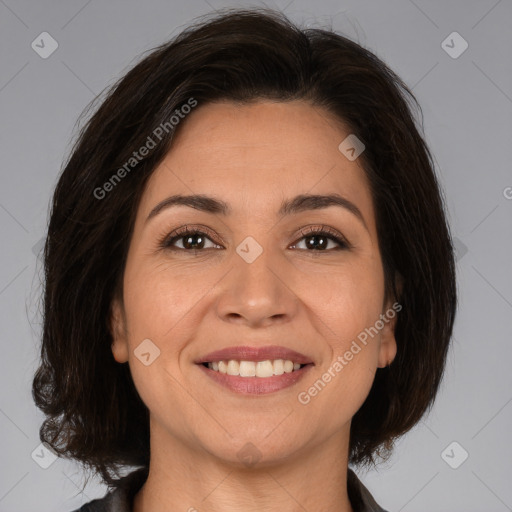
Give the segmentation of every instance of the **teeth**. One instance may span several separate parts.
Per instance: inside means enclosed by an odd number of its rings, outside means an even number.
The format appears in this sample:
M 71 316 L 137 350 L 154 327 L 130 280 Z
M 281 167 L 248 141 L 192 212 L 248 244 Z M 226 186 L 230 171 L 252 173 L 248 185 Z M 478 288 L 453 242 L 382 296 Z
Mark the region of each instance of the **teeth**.
M 282 375 L 284 372 L 284 362 L 282 359 L 278 359 L 273 362 L 274 374 L 275 375 Z
M 256 363 L 248 361 L 241 361 L 239 365 L 239 375 L 243 377 L 251 377 L 256 376 Z
M 227 366 L 227 374 L 230 375 L 239 375 L 241 369 L 239 364 L 238 361 L 234 360 L 229 360 Z
M 255 375 L 258 377 L 269 377 L 273 376 L 273 366 L 272 361 L 268 360 L 264 361 L 261 361 L 256 363 L 256 368 Z
M 221 373 L 234 376 L 251 377 L 269 377 L 275 375 L 281 375 L 284 373 L 289 373 L 301 369 L 301 364 L 288 360 L 277 359 L 273 361 L 269 360 L 256 362 L 250 361 L 239 361 L 235 360 L 212 362 L 208 363 L 208 368 Z

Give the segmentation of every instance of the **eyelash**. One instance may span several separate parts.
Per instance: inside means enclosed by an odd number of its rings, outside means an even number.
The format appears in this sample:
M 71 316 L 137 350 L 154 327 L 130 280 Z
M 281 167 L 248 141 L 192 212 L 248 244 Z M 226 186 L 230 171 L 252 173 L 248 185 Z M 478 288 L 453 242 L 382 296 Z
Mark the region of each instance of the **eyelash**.
M 167 250 L 193 253 L 200 252 L 213 248 L 199 249 L 186 249 L 174 247 L 172 244 L 178 240 L 190 235 L 203 235 L 216 245 L 221 245 L 215 241 L 212 233 L 206 228 L 197 229 L 193 227 L 184 226 L 167 235 L 160 239 L 158 244 L 160 248 Z M 347 240 L 335 231 L 328 227 L 323 225 L 320 227 L 299 228 L 302 237 L 291 245 L 294 246 L 304 238 L 314 236 L 324 236 L 338 244 L 338 247 L 331 249 L 318 250 L 298 249 L 307 252 L 320 253 L 324 252 L 329 253 L 333 251 L 344 250 L 350 249 L 352 246 Z

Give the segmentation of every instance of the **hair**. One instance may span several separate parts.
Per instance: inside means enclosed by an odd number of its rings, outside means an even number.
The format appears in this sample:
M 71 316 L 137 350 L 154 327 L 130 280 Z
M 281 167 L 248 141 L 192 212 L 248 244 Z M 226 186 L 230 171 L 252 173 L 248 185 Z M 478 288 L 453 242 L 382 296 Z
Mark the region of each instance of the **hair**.
M 366 146 L 359 159 L 369 180 L 384 271 L 386 298 L 394 298 L 403 306 L 394 324 L 398 355 L 389 367 L 378 369 L 368 397 L 352 419 L 348 463 L 371 466 L 390 456 L 395 439 L 410 430 L 432 406 L 443 376 L 456 310 L 456 287 L 454 252 L 432 157 L 413 114 L 421 109 L 411 91 L 376 55 L 342 35 L 319 28 L 300 29 L 279 12 L 267 9 L 229 9 L 212 17 L 200 18 L 170 41 L 151 50 L 109 89 L 98 109 L 81 128 L 54 190 L 44 252 L 43 326 L 40 362 L 32 383 L 33 399 L 46 417 L 40 428 L 40 439 L 62 457 L 74 459 L 99 474 L 107 485 L 116 487 L 120 469 L 129 466 L 149 467 L 149 411 L 137 393 L 127 364 L 118 364 L 112 356 L 111 307 L 114 298 L 122 298 L 124 269 L 138 206 L 149 177 L 169 150 L 177 129 L 168 129 L 150 152 L 133 163 L 133 154 L 192 97 L 200 105 L 222 100 L 243 104 L 264 100 L 283 102 L 300 100 L 322 109 L 349 128 Z M 100 199 L 95 192 L 123 168 L 129 172 L 111 186 L 108 196 Z

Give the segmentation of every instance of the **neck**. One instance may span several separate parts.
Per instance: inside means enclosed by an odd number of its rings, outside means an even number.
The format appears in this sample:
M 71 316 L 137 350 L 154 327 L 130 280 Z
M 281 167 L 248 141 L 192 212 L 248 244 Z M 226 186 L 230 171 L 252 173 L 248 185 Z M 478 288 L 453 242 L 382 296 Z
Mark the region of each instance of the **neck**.
M 264 462 L 265 457 L 252 467 L 246 467 L 220 459 L 203 450 L 199 451 L 172 437 L 157 425 L 151 424 L 151 461 L 147 480 L 134 499 L 133 512 L 166 512 L 170 510 L 222 512 L 240 511 L 297 512 L 307 510 L 322 510 L 332 512 L 353 512 L 347 493 L 348 437 L 349 424 L 344 432 L 337 433 L 320 444 L 278 461 Z

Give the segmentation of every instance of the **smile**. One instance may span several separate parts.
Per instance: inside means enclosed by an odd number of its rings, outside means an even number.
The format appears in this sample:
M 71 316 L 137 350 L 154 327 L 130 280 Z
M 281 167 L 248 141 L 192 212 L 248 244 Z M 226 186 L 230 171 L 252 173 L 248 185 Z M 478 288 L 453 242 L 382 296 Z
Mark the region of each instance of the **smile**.
M 274 375 L 282 375 L 285 373 L 291 373 L 300 369 L 303 365 L 290 360 L 276 359 L 275 360 L 253 361 L 240 361 L 234 360 L 203 363 L 208 368 L 219 373 L 234 376 L 264 378 L 271 377 Z
M 286 347 L 280 346 L 265 346 L 261 347 L 241 346 L 233 346 L 206 354 L 194 361 L 199 369 L 217 384 L 236 393 L 258 395 L 272 393 L 290 387 L 299 381 L 315 365 L 311 357 Z
M 247 395 L 263 395 L 276 392 L 291 387 L 302 379 L 314 365 L 312 363 L 303 365 L 299 365 L 299 369 L 293 369 L 289 372 L 284 371 L 279 375 L 274 375 L 265 377 L 251 376 L 242 376 L 238 373 L 234 375 L 227 374 L 227 368 L 230 361 L 225 366 L 226 372 L 222 372 L 220 369 L 215 370 L 208 367 L 213 365 L 213 363 L 197 364 L 196 366 L 218 385 L 238 394 Z M 241 361 L 241 363 L 248 363 L 249 368 L 252 365 L 256 367 L 256 363 L 249 361 Z M 270 360 L 268 363 L 264 361 L 263 369 L 272 363 Z M 223 362 L 219 362 L 218 366 L 222 367 Z M 244 372 L 244 364 L 242 364 L 242 372 Z M 280 363 L 277 363 L 278 371 Z M 239 361 L 233 361 L 235 364 Z M 283 371 L 284 367 L 285 361 L 283 364 Z

